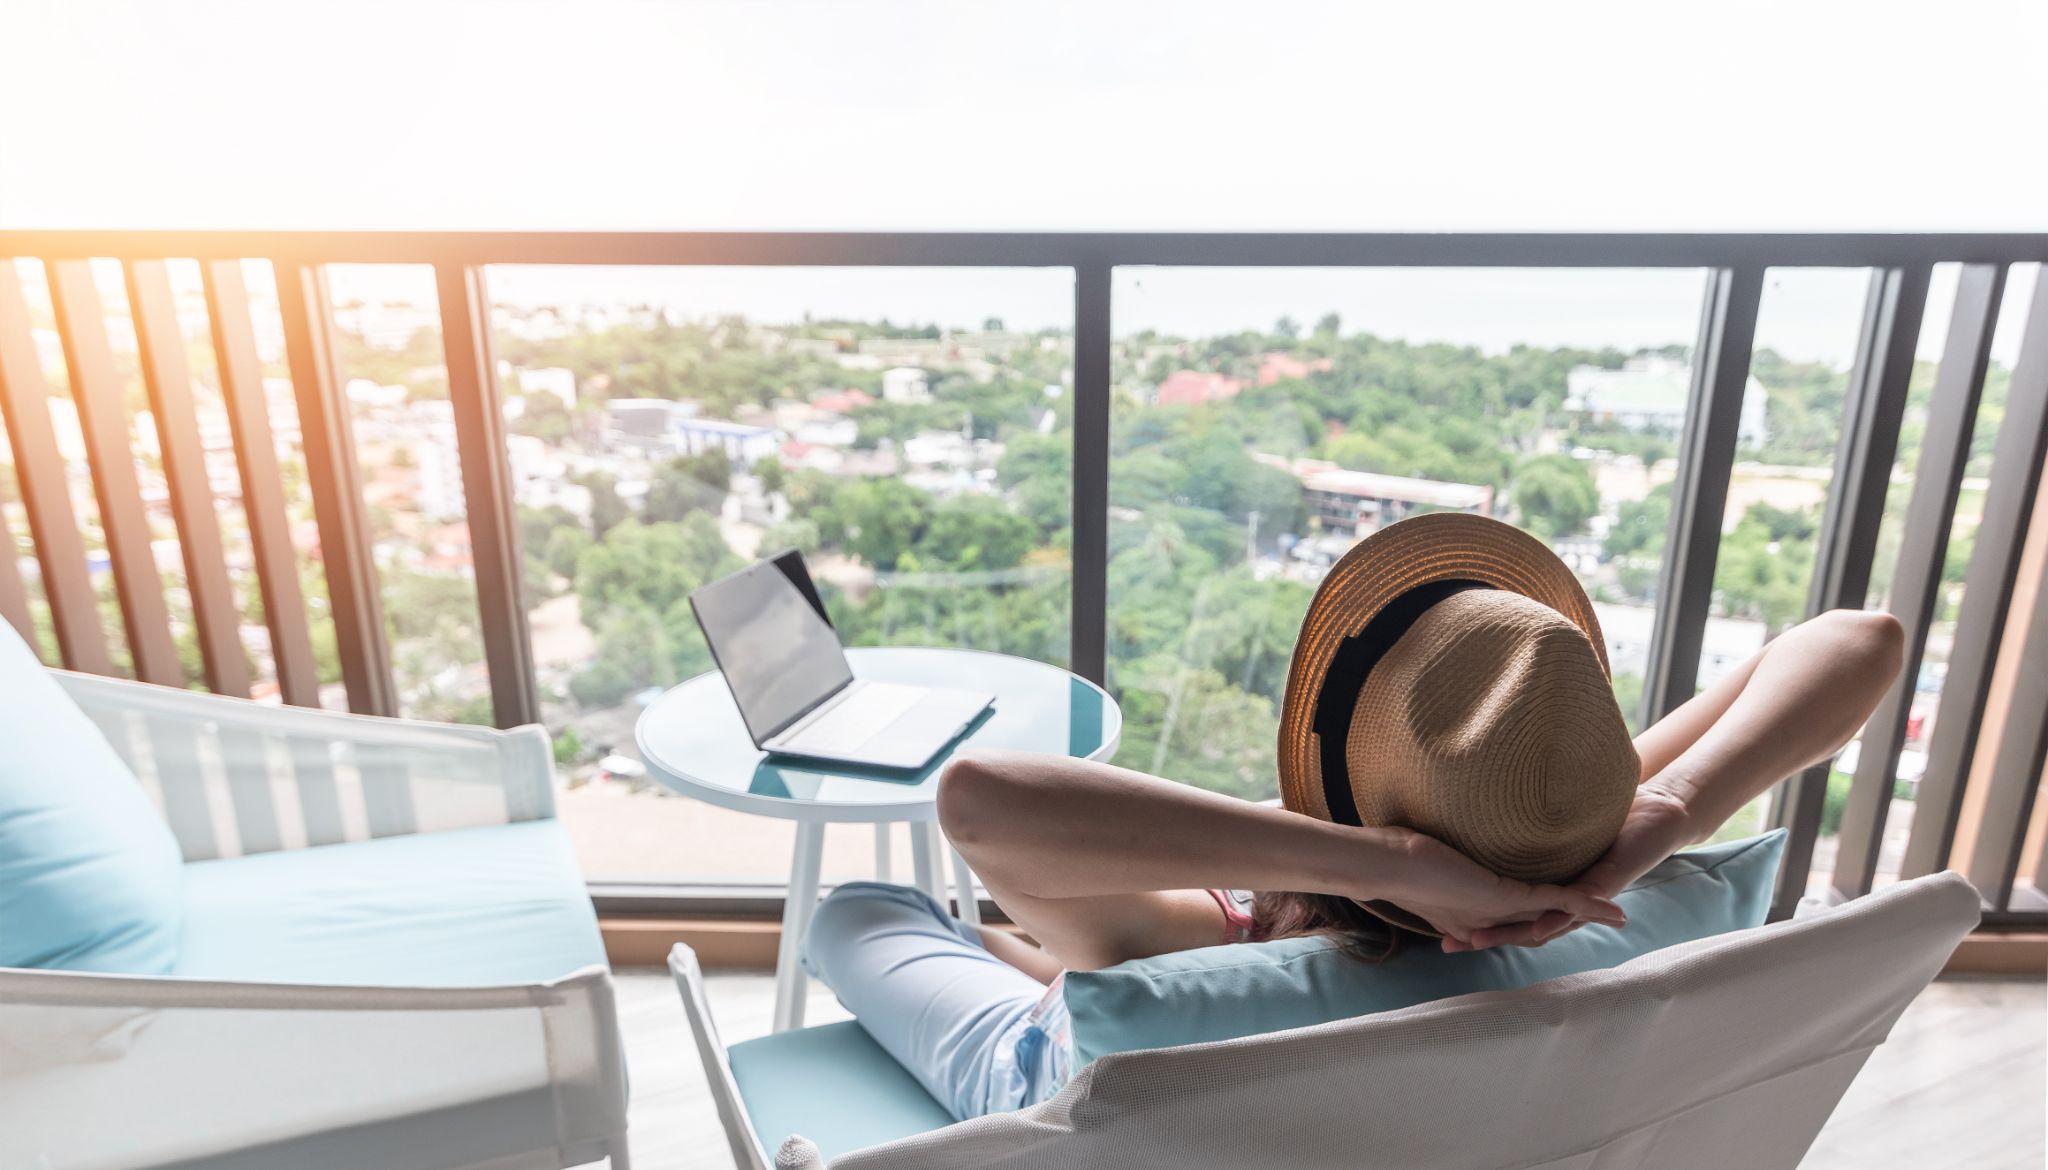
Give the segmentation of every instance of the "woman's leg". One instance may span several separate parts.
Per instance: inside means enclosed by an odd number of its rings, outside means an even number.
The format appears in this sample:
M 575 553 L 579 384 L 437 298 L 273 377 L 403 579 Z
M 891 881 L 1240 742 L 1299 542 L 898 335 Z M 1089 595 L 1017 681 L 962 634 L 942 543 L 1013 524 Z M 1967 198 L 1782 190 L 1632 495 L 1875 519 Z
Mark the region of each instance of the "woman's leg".
M 861 882 L 843 885 L 818 905 L 801 948 L 805 970 L 831 988 L 866 1031 L 956 1117 L 966 1118 L 1015 1107 L 1025 1099 L 1032 1070 L 1018 1064 L 1018 1046 L 1032 1032 L 1028 1017 L 1048 990 L 1040 982 L 990 953 L 974 928 L 954 920 L 927 894 L 907 887 Z

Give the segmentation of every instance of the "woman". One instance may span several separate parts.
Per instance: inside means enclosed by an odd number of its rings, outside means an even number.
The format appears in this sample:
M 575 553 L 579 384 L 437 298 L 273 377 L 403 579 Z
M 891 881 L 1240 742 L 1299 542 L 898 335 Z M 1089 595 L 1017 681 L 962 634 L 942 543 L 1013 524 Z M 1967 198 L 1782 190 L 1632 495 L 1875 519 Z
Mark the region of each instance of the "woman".
M 1834 610 L 1783 634 L 1744 664 L 1629 742 L 1612 705 L 1596 623 L 1579 587 L 1537 542 L 1493 522 L 1458 516 L 1453 524 L 1395 524 L 1359 545 L 1332 572 L 1309 609 L 1283 709 L 1281 779 L 1287 808 L 1239 800 L 1101 763 L 1020 753 L 963 755 L 946 768 L 937 797 L 941 825 L 1007 915 L 1035 941 L 958 922 L 921 892 L 871 882 L 842 886 L 816 910 L 803 960 L 883 1046 L 961 1119 L 1047 1099 L 1073 1072 L 1059 975 L 1178 950 L 1323 932 L 1369 962 L 1406 937 L 1450 950 L 1539 945 L 1585 922 L 1624 923 L 1615 895 L 1675 850 L 1708 839 L 1733 813 L 1776 781 L 1833 753 L 1857 732 L 1898 671 L 1903 636 L 1889 615 Z M 1545 793 L 1570 790 L 1512 830 L 1503 849 L 1472 826 L 1529 805 L 1527 788 L 1476 818 L 1455 811 L 1432 822 L 1434 797 L 1389 814 L 1387 793 L 1434 769 L 1461 793 L 1532 766 Z M 1440 566 L 1367 588 L 1374 564 Z M 1336 740 L 1350 745 L 1348 792 L 1330 786 L 1328 772 L 1345 768 Z M 1334 737 L 1326 720 L 1330 710 L 1361 725 Z M 1620 791 L 1594 776 L 1626 760 Z M 1422 729 L 1390 738 L 1380 732 L 1405 722 Z M 1525 570 L 1492 576 L 1505 555 Z M 1313 732 L 1324 746 L 1319 788 Z

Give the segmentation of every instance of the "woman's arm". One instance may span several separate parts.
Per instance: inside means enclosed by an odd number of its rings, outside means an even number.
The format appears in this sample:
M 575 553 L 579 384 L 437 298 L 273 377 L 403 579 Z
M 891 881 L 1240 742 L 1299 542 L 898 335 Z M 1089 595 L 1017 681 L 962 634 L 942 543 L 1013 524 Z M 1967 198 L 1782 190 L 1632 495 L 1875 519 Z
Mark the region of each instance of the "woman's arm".
M 1885 613 L 1839 610 L 1823 614 L 1779 636 L 1745 664 L 1644 732 L 1637 741 L 1646 776 L 1614 847 L 1573 885 L 1609 899 L 1676 850 L 1706 840 L 1745 804 L 1787 776 L 1834 753 L 1857 733 L 1899 672 L 1904 635 L 1896 619 Z M 1547 940 L 1578 924 L 1555 915 L 1534 922 L 1478 931 L 1473 945 L 1531 944 Z
M 1529 919 L 1549 908 L 1614 921 L 1620 912 L 1602 897 L 1552 886 L 1536 887 L 1496 877 L 1432 839 L 1404 830 L 1341 826 L 1108 765 L 1063 757 L 1019 753 L 973 753 L 951 762 L 941 780 L 937 805 L 942 826 L 1004 910 L 1068 967 L 1095 968 L 1131 958 L 1216 943 L 1222 916 L 1203 888 L 1280 889 L 1395 901 L 1426 918 L 1450 936 L 1464 938 L 1485 925 Z

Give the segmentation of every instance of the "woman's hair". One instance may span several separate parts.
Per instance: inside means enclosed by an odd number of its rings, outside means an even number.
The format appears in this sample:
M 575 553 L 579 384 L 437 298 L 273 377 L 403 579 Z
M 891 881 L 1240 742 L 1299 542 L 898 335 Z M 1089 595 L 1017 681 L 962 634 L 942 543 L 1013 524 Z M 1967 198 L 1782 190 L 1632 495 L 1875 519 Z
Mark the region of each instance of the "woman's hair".
M 1310 935 L 1325 935 L 1335 939 L 1350 956 L 1365 962 L 1382 962 L 1397 952 L 1403 932 L 1347 898 L 1323 894 L 1263 890 L 1254 895 L 1252 917 L 1257 942 Z

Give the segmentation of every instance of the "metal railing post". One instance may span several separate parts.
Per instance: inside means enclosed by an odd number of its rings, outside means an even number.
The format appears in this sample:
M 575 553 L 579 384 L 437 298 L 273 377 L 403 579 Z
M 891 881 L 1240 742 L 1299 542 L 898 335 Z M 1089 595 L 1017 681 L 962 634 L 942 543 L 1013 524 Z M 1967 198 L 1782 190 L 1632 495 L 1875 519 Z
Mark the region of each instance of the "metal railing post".
M 79 417 L 135 677 L 146 682 L 182 687 L 186 681 L 172 635 L 163 581 L 155 565 L 152 536 L 141 494 L 127 409 L 106 332 L 101 300 L 88 259 L 54 261 L 47 266 L 52 301 L 70 375 L 72 399 Z
M 1075 269 L 1074 415 L 1071 550 L 1072 554 L 1071 669 L 1098 685 L 1105 683 L 1107 642 L 1106 591 L 1112 312 L 1111 299 L 1112 267 L 1105 263 L 1086 263 Z
M 500 394 L 491 350 L 489 308 L 482 268 L 443 265 L 435 269 L 444 351 L 473 558 L 475 585 L 495 722 L 505 728 L 539 721 L 539 709 L 526 608 L 522 599 L 522 555 Z
M 19 272 L 13 261 L 0 259 L 0 412 L 4 412 L 17 475 L 60 658 L 68 669 L 100 674 L 111 674 L 111 661 L 87 565 L 81 529 L 70 496 L 64 458 L 58 446 L 49 409 L 49 388 L 35 347 Z
M 1966 575 L 1964 594 L 1929 747 L 1927 767 L 1916 796 L 1914 821 L 1901 864 L 1901 877 L 1924 876 L 1946 867 L 1960 819 L 1967 777 L 1978 747 L 1985 705 L 2008 620 L 2019 565 L 2048 447 L 2048 279 L 2037 281 L 1994 452 L 1990 480 Z
M 1860 609 L 1865 601 L 1924 310 L 1929 278 L 1927 265 L 1879 269 L 1872 272 L 1847 394 L 1835 465 L 1821 527 L 1808 605 L 1809 615 L 1839 608 Z M 1772 910 L 1774 917 L 1789 917 L 1807 888 L 1833 762 L 1832 756 L 1784 781 L 1775 799 L 1773 821 L 1790 832 Z
M 1863 730 L 1859 759 L 1842 818 L 1831 888 L 1841 899 L 1862 896 L 1872 888 L 1922 657 L 1939 603 L 1943 571 L 1962 480 L 1967 465 L 2006 274 L 2003 264 L 1962 265 L 1902 530 L 1888 610 L 1902 623 L 1906 637 L 1901 672 Z
M 240 615 L 236 607 L 202 444 L 185 345 L 164 260 L 130 260 L 125 266 L 129 302 L 147 394 L 158 437 L 170 507 L 175 523 L 206 685 L 216 693 L 247 697 L 251 692 L 246 653 L 240 639 Z
M 1764 270 L 1760 265 L 1710 270 L 1693 357 L 1690 392 L 1657 597 L 1644 689 L 1642 724 L 1647 726 L 1690 699 L 1695 692 L 1728 491 L 1750 363 Z
M 348 406 L 339 381 L 331 341 L 332 317 L 325 275 L 320 266 L 289 262 L 275 264 L 278 296 L 328 592 L 342 675 L 352 712 L 395 716 L 397 707 L 371 539 L 364 510 L 359 465 Z
M 254 564 L 277 682 L 284 702 L 306 707 L 320 707 L 318 675 L 282 482 L 241 260 L 202 261 L 202 276 L 221 391 L 233 445 Z

